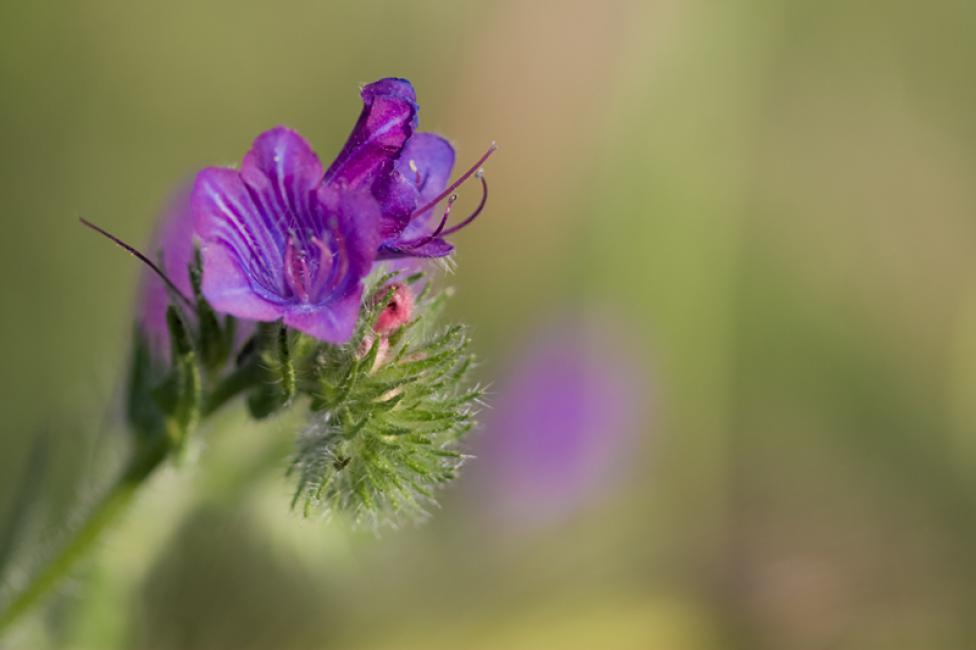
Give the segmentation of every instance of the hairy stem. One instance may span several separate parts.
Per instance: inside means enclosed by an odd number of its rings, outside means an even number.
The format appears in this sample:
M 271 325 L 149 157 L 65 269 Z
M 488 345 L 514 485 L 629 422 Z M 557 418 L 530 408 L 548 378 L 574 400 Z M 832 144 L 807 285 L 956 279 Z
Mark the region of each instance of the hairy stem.
M 84 556 L 101 534 L 124 512 L 142 484 L 146 481 L 168 456 L 170 447 L 164 440 L 155 445 L 146 447 L 136 452 L 129 464 L 109 490 L 89 513 L 86 519 L 66 544 L 0 612 L 0 634 L 33 606 L 43 599 L 60 580 L 65 577 L 79 559 Z

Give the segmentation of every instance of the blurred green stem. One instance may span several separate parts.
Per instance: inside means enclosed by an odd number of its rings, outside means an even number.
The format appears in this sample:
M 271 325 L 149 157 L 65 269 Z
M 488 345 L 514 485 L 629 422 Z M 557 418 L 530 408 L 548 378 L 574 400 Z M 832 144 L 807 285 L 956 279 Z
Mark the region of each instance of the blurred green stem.
M 144 443 L 135 449 L 132 459 L 113 485 L 89 513 L 87 517 L 68 542 L 0 612 L 0 635 L 22 615 L 39 602 L 72 568 L 79 559 L 85 555 L 99 537 L 125 510 L 140 487 L 169 456 L 176 448 L 167 436 L 159 436 L 154 442 Z M 237 369 L 217 384 L 204 402 L 202 413 L 203 419 L 212 414 L 229 401 L 261 379 L 261 368 L 255 361 Z
M 0 613 L 0 634 L 46 595 L 71 569 L 78 560 L 85 555 L 106 528 L 111 525 L 126 508 L 140 487 L 153 473 L 169 455 L 170 447 L 164 439 L 159 442 L 136 451 L 131 461 L 114 484 L 90 512 L 86 519 L 70 540 Z
M 262 370 L 258 363 L 252 362 L 238 368 L 217 385 L 204 402 L 201 417 L 205 418 L 212 414 L 227 402 L 249 388 L 253 387 L 254 383 L 260 379 Z

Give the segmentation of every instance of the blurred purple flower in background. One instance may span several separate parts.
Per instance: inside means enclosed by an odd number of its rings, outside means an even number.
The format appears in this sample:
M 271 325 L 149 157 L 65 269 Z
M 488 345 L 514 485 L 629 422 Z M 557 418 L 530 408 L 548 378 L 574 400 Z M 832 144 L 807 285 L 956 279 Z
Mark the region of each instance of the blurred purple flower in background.
M 486 411 L 486 431 L 478 437 L 481 447 L 474 451 L 479 458 L 477 470 L 499 516 L 528 524 L 542 524 L 568 516 L 607 490 L 620 479 L 627 460 L 637 443 L 636 434 L 646 433 L 651 389 L 633 349 L 626 347 L 627 336 L 616 336 L 606 324 L 579 319 L 545 328 L 516 359 L 490 400 L 494 410 Z
M 158 263 L 161 269 L 184 296 L 192 296 L 192 289 L 189 268 L 194 253 L 193 216 L 189 206 L 189 186 L 185 186 L 174 195 L 163 212 L 148 252 L 149 257 Z M 154 356 L 160 359 L 168 359 L 170 351 L 170 339 L 166 317 L 166 311 L 171 301 L 170 294 L 164 282 L 155 272 L 147 268 L 142 273 L 139 295 L 139 323 Z
M 322 340 L 338 344 L 345 343 L 352 334 L 358 317 L 364 278 L 369 272 L 376 254 L 377 210 L 372 198 L 321 183 L 324 174 L 318 158 L 300 135 L 280 126 L 258 136 L 239 169 L 209 168 L 198 173 L 191 201 L 198 234 L 203 243 L 203 294 L 216 310 L 242 318 L 260 321 L 283 319 L 285 324 Z

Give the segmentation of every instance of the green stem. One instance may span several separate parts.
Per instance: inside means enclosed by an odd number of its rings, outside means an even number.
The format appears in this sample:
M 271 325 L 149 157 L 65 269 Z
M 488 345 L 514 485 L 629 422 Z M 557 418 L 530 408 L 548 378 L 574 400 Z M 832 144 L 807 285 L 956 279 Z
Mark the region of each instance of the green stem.
M 168 438 L 161 436 L 157 442 L 136 449 L 130 462 L 113 485 L 88 514 L 86 519 L 67 543 L 0 612 L 0 635 L 25 613 L 45 597 L 88 551 L 100 536 L 126 509 L 138 490 L 171 453 L 174 448 Z M 263 369 L 257 362 L 252 362 L 235 370 L 216 386 L 205 400 L 202 411 L 202 418 L 212 414 L 227 402 L 254 385 L 261 378 Z
M 251 362 L 235 370 L 216 386 L 208 396 L 204 403 L 201 416 L 205 418 L 212 414 L 224 404 L 245 390 L 254 386 L 256 381 L 261 377 L 262 369 L 256 362 Z
M 87 518 L 71 539 L 0 613 L 0 634 L 40 600 L 71 570 L 74 565 L 91 547 L 103 531 L 123 513 L 140 487 L 164 461 L 169 453 L 170 447 L 163 441 L 153 446 L 145 448 L 135 454 L 129 464 L 114 484 L 90 512 Z

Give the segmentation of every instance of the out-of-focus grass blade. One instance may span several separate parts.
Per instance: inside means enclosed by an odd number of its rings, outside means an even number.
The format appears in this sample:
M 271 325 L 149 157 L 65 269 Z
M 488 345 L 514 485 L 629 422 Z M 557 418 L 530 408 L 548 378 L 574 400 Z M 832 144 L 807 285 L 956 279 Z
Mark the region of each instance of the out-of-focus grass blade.
M 48 462 L 48 451 L 47 436 L 41 435 L 35 438 L 19 484 L 13 492 L 13 499 L 7 508 L 8 513 L 0 526 L 0 579 L 4 576 L 26 521 L 39 494 L 39 486 L 43 485 L 43 478 Z

